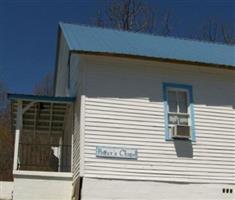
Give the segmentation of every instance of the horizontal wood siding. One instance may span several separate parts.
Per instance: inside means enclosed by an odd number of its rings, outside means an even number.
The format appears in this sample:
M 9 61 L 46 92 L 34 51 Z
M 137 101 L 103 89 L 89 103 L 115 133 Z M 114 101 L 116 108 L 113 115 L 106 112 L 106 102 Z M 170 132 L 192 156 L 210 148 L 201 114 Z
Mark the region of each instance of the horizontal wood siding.
M 234 183 L 235 173 L 235 72 L 222 69 L 209 68 L 152 62 L 128 59 L 82 56 L 86 60 L 85 83 L 86 102 L 85 107 L 85 129 L 84 170 L 86 177 L 150 180 L 195 182 L 210 183 Z M 182 142 L 164 141 L 164 112 L 162 88 L 162 82 L 170 82 L 188 84 L 192 85 L 195 107 L 195 118 L 196 140 L 192 145 Z M 96 146 L 106 146 L 134 148 L 138 149 L 138 160 L 121 160 L 96 158 Z M 187 151 L 192 151 L 192 157 L 183 155 Z
M 77 98 L 74 107 L 74 122 L 73 143 L 73 179 L 76 180 L 78 178 L 80 169 L 80 98 Z
M 69 49 L 67 44 L 65 41 L 63 34 L 61 32 L 60 39 L 59 37 L 60 43 L 59 41 L 60 46 L 58 48 L 58 55 L 57 70 L 56 79 L 55 96 L 67 96 L 67 89 L 68 83 L 67 85 L 68 79 L 68 66 L 67 68 L 69 53 Z

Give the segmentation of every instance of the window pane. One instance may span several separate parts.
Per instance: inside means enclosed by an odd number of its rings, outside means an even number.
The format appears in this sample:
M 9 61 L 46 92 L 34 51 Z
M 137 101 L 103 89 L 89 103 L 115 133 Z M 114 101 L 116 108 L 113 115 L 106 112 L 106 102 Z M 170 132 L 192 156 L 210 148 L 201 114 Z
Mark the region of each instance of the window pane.
M 179 124 L 182 125 L 188 125 L 188 116 L 180 115 L 178 116 L 179 122 Z
M 176 115 L 169 114 L 168 118 L 169 122 L 169 124 L 178 124 L 178 116 Z
M 179 112 L 182 113 L 187 113 L 187 93 L 182 91 L 178 91 L 178 98 Z
M 171 101 L 175 101 L 176 102 L 177 101 L 176 92 L 177 91 L 168 91 L 168 100 Z
M 176 91 L 168 91 L 168 98 L 169 112 L 177 112 L 177 100 Z
M 173 134 L 173 132 L 172 134 L 173 130 L 172 126 L 169 126 L 168 128 L 169 138 L 172 138 Z

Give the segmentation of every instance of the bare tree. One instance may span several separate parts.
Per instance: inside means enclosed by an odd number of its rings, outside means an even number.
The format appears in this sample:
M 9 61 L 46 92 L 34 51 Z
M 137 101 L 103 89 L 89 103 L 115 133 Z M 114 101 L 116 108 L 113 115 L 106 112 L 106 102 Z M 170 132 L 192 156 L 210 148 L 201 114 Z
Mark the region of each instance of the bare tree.
M 174 33 L 173 26 L 175 26 L 176 20 L 174 17 L 174 23 L 171 10 L 161 11 L 148 3 L 148 1 L 136 0 L 109 0 L 103 10 L 99 10 L 96 15 L 93 19 L 93 23 L 97 26 L 104 27 L 108 27 L 116 29 L 137 32 L 145 32 L 157 34 L 162 35 L 175 35 L 178 33 Z M 204 21 L 206 22 L 198 30 L 194 29 L 187 37 L 199 40 L 207 41 L 212 42 L 216 42 L 230 44 L 235 44 L 235 28 L 234 24 L 222 23 L 218 20 L 214 18 L 210 18 Z
M 219 26 L 217 22 L 212 20 L 210 20 L 205 24 L 203 26 L 202 33 L 202 37 L 203 39 L 208 41 L 213 42 L 217 41 L 219 36 Z
M 151 29 L 153 25 L 151 22 L 153 21 L 151 13 L 152 13 L 149 7 L 141 1 L 131 0 L 123 0 L 121 1 L 113 1 L 110 5 L 107 10 L 107 15 L 111 24 L 112 27 L 115 28 L 124 30 L 141 31 L 147 31 L 150 27 Z
M 231 44 L 235 44 L 235 26 L 231 27 L 233 26 L 226 24 L 222 24 L 221 27 L 222 35 L 224 43 Z
M 234 26 L 231 24 L 220 22 L 219 21 L 219 20 L 214 19 L 210 19 L 202 26 L 201 30 L 200 30 L 195 33 L 194 34 L 193 38 L 206 41 L 213 42 L 218 42 L 228 44 L 235 44 L 235 26 Z
M 171 19 L 170 21 L 171 17 L 171 13 L 172 12 L 168 11 L 164 14 L 164 17 L 162 21 L 162 27 L 163 25 L 162 31 L 162 35 L 169 35 L 172 30 L 171 23 Z
M 171 12 L 166 12 L 161 16 L 157 11 L 157 9 L 150 5 L 146 1 L 136 0 L 112 0 L 107 2 L 107 5 L 104 11 L 98 11 L 93 21 L 96 26 L 106 27 L 110 27 L 116 29 L 137 32 L 141 32 L 156 33 L 160 34 L 167 35 L 171 32 Z
M 92 21 L 94 21 L 95 25 L 99 27 L 104 27 L 105 26 L 104 23 L 104 18 L 102 12 L 103 11 L 98 10 L 96 13 L 96 15 L 93 19 Z
M 0 180 L 4 180 L 4 181 L 8 180 L 12 180 L 12 175 L 13 155 L 13 149 L 14 145 L 13 142 L 14 141 L 13 134 L 11 134 L 11 129 L 10 112 L 10 108 L 7 99 L 7 91 L 6 86 L 2 83 L 4 82 L 0 82 Z
M 7 102 L 7 89 L 5 85 L 1 80 L 0 82 L 0 112 L 1 112 L 6 108 Z
M 33 89 L 33 93 L 37 95 L 40 95 L 53 96 L 53 79 L 54 81 L 53 76 L 54 78 L 53 73 L 49 73 L 45 75 L 41 80 L 41 81 L 36 84 Z

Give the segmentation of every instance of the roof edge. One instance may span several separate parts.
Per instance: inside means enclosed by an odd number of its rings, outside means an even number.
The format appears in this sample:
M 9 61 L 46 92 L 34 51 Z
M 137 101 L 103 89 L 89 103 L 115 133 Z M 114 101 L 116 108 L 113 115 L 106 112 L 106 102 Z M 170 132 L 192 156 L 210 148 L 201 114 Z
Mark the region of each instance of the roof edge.
M 87 51 L 78 50 L 70 50 L 71 53 L 75 53 L 88 55 L 107 56 L 117 57 L 128 58 L 146 60 L 159 61 L 171 63 L 189 64 L 208 67 L 226 68 L 227 69 L 235 70 L 235 65 L 227 65 L 212 63 L 200 62 L 184 60 L 167 58 L 160 58 L 148 56 L 135 55 L 127 54 L 114 53 L 106 52 Z
M 76 98 L 74 97 L 63 97 L 47 96 L 32 95 L 22 94 L 8 93 L 7 96 L 9 100 L 26 100 L 30 101 L 49 102 L 68 103 L 72 103 L 74 102 Z
M 115 31 L 119 32 L 130 33 L 143 35 L 148 36 L 158 37 L 162 38 L 171 39 L 182 41 L 195 42 L 203 44 L 214 45 L 212 46 L 216 45 L 223 46 L 232 47 L 235 45 L 233 44 L 229 44 L 221 42 L 214 42 L 205 40 L 201 40 L 192 38 L 183 37 L 179 37 L 172 35 L 163 35 L 151 33 L 145 32 L 138 32 L 127 30 L 117 29 L 110 27 L 102 27 L 93 25 L 77 23 L 78 24 L 73 23 L 61 22 L 59 22 L 59 25 L 62 30 L 64 30 L 64 26 L 68 25 L 75 26 L 80 26 L 90 28 L 105 30 Z
M 53 87 L 53 95 L 55 96 L 56 85 L 57 79 L 58 63 L 59 52 L 60 46 L 61 30 L 61 25 L 60 27 L 61 22 L 60 22 L 57 29 L 57 34 L 56 49 L 55 64 L 54 74 Z

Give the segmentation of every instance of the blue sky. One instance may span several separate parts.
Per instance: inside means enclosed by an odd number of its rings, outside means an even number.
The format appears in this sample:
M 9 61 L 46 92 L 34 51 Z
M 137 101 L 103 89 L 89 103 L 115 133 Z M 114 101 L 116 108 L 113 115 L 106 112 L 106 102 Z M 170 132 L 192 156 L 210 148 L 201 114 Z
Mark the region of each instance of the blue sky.
M 55 53 L 58 22 L 61 21 L 65 22 L 86 24 L 90 23 L 97 10 L 103 9 L 107 0 L 0 0 L 0 80 L 4 81 L 10 92 L 23 93 L 31 93 L 32 89 L 37 82 L 47 73 L 54 70 L 55 64 Z M 171 10 L 172 14 L 172 20 L 174 23 L 175 34 L 179 37 L 188 37 L 194 30 L 199 29 L 206 20 L 212 18 L 222 23 L 235 23 L 235 1 L 231 0 L 158 0 L 147 0 L 151 5 L 156 6 L 162 13 L 166 10 Z

